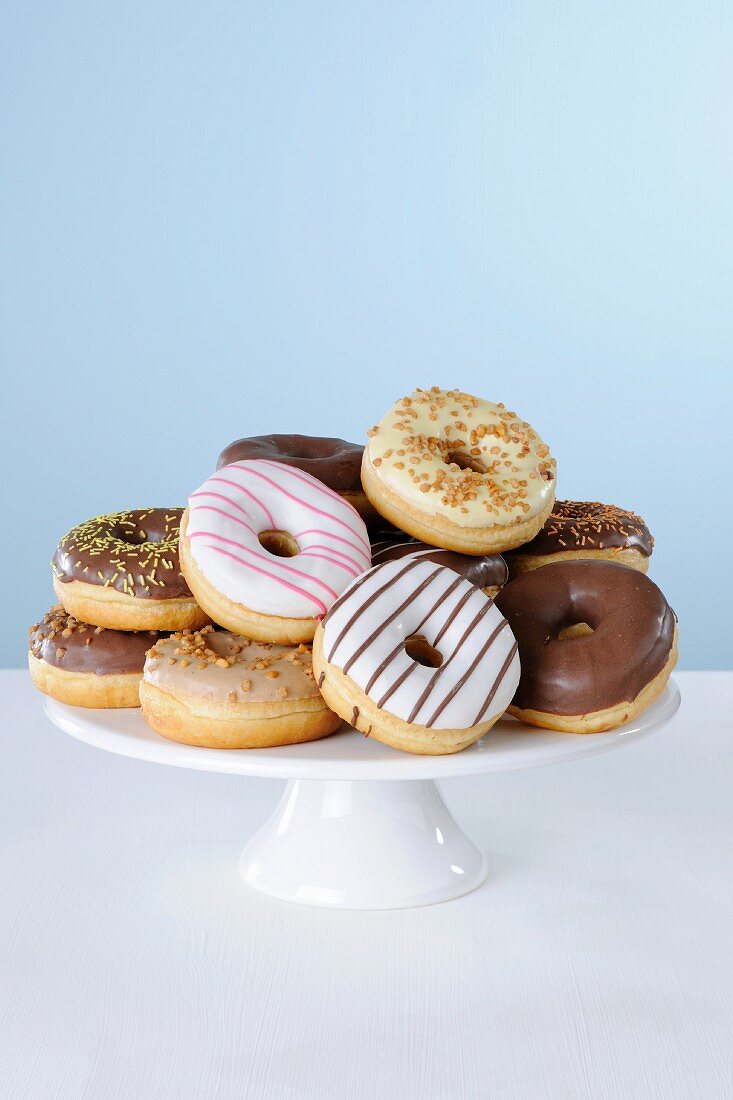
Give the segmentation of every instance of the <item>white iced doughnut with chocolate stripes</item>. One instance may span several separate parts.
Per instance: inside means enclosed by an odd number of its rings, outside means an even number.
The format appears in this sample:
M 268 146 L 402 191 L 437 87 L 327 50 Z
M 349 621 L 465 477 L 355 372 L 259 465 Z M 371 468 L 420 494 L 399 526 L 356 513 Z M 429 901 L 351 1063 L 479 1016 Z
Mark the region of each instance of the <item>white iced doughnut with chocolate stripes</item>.
M 182 571 L 196 599 L 217 624 L 256 640 L 286 643 L 311 641 L 317 624 L 347 585 L 370 567 L 370 548 L 366 526 L 351 504 L 309 474 L 269 460 L 249 460 L 221 467 L 190 496 L 181 524 L 180 554 Z
M 509 625 L 490 597 L 448 568 L 420 558 L 410 557 L 376 566 L 352 584 L 334 604 L 315 634 L 312 662 L 319 687 L 330 708 L 362 732 L 396 748 L 416 753 L 440 755 L 459 751 L 482 737 L 505 711 L 517 688 L 520 672 L 517 645 Z
M 530 425 L 504 407 L 460 391 L 435 388 L 419 390 L 397 402 L 377 426 L 370 430 L 362 462 L 362 482 L 367 496 L 377 511 L 395 526 L 430 545 L 470 555 L 497 554 L 527 542 L 538 533 L 550 513 L 555 497 L 555 463 L 546 445 Z

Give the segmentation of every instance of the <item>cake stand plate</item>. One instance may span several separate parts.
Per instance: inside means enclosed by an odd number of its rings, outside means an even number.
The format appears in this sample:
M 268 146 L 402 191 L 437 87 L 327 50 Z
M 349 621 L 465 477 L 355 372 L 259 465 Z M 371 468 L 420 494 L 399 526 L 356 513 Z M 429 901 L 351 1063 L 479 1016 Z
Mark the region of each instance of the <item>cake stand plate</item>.
M 51 721 L 68 734 L 91 745 L 126 756 L 177 767 L 286 780 L 286 788 L 272 816 L 248 842 L 240 859 L 240 875 L 254 889 L 290 902 L 341 909 L 387 909 L 420 906 L 456 898 L 480 886 L 488 872 L 484 855 L 459 827 L 442 798 L 436 781 L 447 778 L 527 768 L 580 759 L 627 745 L 654 732 L 672 717 L 680 705 L 680 693 L 672 680 L 661 695 L 637 720 L 608 733 L 581 735 L 555 733 L 525 726 L 510 718 L 502 719 L 480 742 L 458 754 L 439 757 L 414 755 L 392 750 L 346 726 L 324 740 L 274 749 L 220 750 L 183 746 L 159 737 L 145 724 L 138 710 L 87 710 L 46 699 L 45 710 Z

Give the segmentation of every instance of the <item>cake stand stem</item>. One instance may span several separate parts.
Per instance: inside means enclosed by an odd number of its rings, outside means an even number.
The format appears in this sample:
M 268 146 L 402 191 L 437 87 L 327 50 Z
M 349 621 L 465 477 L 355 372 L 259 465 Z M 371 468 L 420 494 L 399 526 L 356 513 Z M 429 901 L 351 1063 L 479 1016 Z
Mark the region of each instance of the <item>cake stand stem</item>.
M 307 905 L 345 909 L 388 909 L 427 905 L 462 896 L 479 886 L 486 876 L 485 856 L 464 833 L 450 813 L 435 782 L 428 780 L 396 781 L 290 780 L 274 813 L 248 843 L 240 859 L 240 875 L 250 887 L 280 899 Z

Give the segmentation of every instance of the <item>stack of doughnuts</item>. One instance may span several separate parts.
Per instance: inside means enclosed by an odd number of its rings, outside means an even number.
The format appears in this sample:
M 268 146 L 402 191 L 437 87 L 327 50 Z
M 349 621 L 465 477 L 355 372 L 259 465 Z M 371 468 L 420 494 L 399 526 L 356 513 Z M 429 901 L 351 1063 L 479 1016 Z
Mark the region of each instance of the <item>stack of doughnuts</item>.
M 152 647 L 145 665 L 140 693 L 144 719 L 161 735 L 187 743 L 222 748 L 264 747 L 310 740 L 332 733 L 342 721 L 328 706 L 315 681 L 310 647 L 318 624 L 351 581 L 371 566 L 367 526 L 349 499 L 306 471 L 316 442 L 308 446 L 304 463 L 296 461 L 303 437 L 287 437 L 294 440 L 287 463 L 260 456 L 222 463 L 191 495 L 182 519 L 180 549 L 182 570 L 200 606 L 220 629 L 175 636 Z
M 499 404 L 435 386 L 400 399 L 368 433 L 365 447 L 339 439 L 275 434 L 240 439 L 223 449 L 213 473 L 189 495 L 186 509 L 151 509 L 100 517 L 73 528 L 60 542 L 51 564 L 58 603 L 31 631 L 29 663 L 37 687 L 69 704 L 100 707 L 141 706 L 144 719 L 160 735 L 187 744 L 230 749 L 282 745 L 324 737 L 345 723 L 397 749 L 419 754 L 454 754 L 483 737 L 506 711 L 530 725 L 579 734 L 609 730 L 639 714 L 663 689 L 677 658 L 677 621 L 660 590 L 646 575 L 654 541 L 638 514 L 595 502 L 556 501 L 556 461 L 531 425 Z
M 34 682 L 42 691 L 64 702 L 85 707 L 130 707 L 139 705 L 138 689 L 147 651 L 161 635 L 177 629 L 202 627 L 209 619 L 196 602 L 180 569 L 178 547 L 182 508 L 146 508 L 95 517 L 72 528 L 59 542 L 51 562 L 54 591 L 59 602 L 30 630 L 29 665 Z

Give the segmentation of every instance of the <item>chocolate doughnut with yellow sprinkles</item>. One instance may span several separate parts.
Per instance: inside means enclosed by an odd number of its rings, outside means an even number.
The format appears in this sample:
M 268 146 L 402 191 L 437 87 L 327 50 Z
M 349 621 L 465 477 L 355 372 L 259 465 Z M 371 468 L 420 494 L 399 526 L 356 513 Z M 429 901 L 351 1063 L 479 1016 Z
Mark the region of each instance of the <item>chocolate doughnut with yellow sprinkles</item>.
M 53 584 L 57 598 L 69 615 L 92 625 L 121 630 L 157 630 L 168 631 L 199 628 L 209 622 L 208 617 L 197 604 L 180 570 L 179 557 L 179 530 L 183 510 L 179 508 L 148 508 L 126 511 L 95 517 L 71 529 L 61 540 L 52 559 Z
M 556 501 L 550 516 L 542 528 L 532 540 L 507 554 L 506 560 L 512 577 L 557 561 L 586 560 L 605 560 L 630 567 L 646 573 L 655 541 L 643 519 L 637 514 L 614 505 L 585 501 Z

